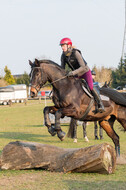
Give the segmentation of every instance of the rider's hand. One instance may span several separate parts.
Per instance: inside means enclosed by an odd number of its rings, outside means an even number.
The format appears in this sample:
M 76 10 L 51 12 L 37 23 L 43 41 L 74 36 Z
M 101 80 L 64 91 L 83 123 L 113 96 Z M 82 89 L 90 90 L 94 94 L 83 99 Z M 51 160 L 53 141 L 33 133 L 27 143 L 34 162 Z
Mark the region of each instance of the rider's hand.
M 69 77 L 73 76 L 73 72 L 71 71 L 66 75 Z

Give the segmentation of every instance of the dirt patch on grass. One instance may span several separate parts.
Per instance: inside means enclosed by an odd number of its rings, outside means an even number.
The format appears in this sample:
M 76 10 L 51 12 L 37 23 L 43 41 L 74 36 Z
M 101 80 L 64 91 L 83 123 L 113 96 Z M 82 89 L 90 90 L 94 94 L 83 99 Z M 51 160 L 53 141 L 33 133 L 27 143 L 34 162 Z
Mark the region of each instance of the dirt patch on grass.
M 42 183 L 43 179 L 42 181 L 42 175 L 40 174 L 34 174 L 26 173 L 28 174 L 24 174 L 18 175 L 1 177 L 0 180 L 0 189 L 6 190 L 17 189 L 21 189 L 25 187 L 26 188 L 31 190 L 35 188 L 35 186 L 38 186 L 38 184 Z M 36 189 L 38 189 L 37 187 Z
M 126 155 L 121 155 L 119 156 L 121 157 L 117 158 L 116 163 L 118 165 L 125 165 L 126 163 Z

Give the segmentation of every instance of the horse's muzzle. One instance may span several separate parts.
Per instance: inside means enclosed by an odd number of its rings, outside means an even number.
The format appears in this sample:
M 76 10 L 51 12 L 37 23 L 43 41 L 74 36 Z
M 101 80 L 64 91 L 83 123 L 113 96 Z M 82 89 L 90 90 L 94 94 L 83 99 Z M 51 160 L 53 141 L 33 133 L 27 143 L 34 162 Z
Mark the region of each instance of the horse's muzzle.
M 33 98 L 37 96 L 37 90 L 33 87 L 31 87 L 30 94 L 31 97 Z

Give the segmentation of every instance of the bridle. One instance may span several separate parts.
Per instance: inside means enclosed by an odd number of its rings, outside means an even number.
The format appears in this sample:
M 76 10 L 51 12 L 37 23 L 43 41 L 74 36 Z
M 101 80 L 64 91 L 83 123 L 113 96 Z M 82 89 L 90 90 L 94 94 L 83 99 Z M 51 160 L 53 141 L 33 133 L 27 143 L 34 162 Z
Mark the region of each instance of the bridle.
M 41 70 L 41 79 L 42 83 L 40 84 L 40 88 L 41 88 L 43 81 L 42 77 L 43 75 L 42 68 L 41 67 L 37 67 L 33 66 L 29 75 L 30 77 L 30 82 L 31 82 L 33 74 L 34 69 L 38 68 L 39 69 Z M 30 87 L 36 88 L 34 89 L 38 92 L 37 86 L 39 85 L 34 85 L 30 84 Z
M 30 77 L 30 81 L 31 81 L 34 69 L 38 68 L 39 69 L 41 70 L 41 79 L 42 83 L 40 84 L 40 88 L 45 88 L 43 87 L 49 86 L 63 79 L 67 78 L 67 75 L 64 76 L 48 84 L 43 85 L 44 82 L 43 81 L 42 77 L 44 74 L 43 73 L 45 72 L 43 72 L 41 67 L 35 67 L 33 66 L 31 71 L 29 75 Z M 30 84 L 31 87 L 36 88 L 34 89 L 38 92 L 37 86 L 39 85 L 32 85 Z

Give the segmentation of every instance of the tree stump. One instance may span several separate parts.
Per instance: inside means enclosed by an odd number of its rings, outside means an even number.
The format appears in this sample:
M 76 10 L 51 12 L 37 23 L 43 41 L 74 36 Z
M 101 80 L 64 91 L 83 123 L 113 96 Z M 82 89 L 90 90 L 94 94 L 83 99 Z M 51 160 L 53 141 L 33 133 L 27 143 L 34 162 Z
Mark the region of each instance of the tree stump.
M 51 171 L 60 172 L 94 172 L 110 174 L 114 172 L 116 163 L 116 154 L 114 148 L 110 145 L 106 143 L 92 146 L 84 148 L 78 148 L 68 149 L 60 148 L 58 147 L 45 144 L 27 142 L 17 141 L 15 142 L 11 142 L 5 146 L 0 157 L 0 167 L 2 170 L 6 170 L 11 169 L 9 170 L 31 169 L 37 168 L 42 169 L 46 169 Z

